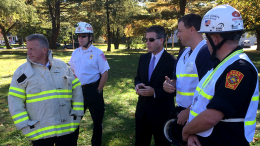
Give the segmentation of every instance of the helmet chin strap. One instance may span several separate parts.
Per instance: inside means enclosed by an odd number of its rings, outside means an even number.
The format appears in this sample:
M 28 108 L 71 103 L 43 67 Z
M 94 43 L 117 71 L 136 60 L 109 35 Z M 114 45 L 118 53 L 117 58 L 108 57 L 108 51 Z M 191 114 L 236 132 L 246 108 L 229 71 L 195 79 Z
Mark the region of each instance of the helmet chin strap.
M 82 47 L 88 48 L 88 45 L 93 42 L 92 41 L 92 39 L 90 42 L 90 37 L 92 36 L 89 32 L 88 43 L 84 46 Z
M 206 32 L 206 36 L 210 43 L 212 47 L 213 51 L 213 53 L 211 55 L 211 61 L 215 61 L 216 59 L 216 51 L 220 49 L 223 44 L 228 40 L 226 39 L 224 39 L 217 45 L 214 44 L 212 39 Z

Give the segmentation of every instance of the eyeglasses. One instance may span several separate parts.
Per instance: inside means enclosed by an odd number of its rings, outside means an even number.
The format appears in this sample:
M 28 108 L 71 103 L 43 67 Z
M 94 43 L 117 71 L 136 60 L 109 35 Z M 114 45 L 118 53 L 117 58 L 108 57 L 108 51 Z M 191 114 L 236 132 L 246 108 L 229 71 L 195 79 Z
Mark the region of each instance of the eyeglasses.
M 82 37 L 80 38 L 85 38 L 89 36 L 86 34 L 84 35 L 78 35 L 78 38 Z
M 160 39 L 162 38 L 146 38 L 146 43 L 149 39 L 149 42 L 154 42 L 155 40 L 156 39 Z

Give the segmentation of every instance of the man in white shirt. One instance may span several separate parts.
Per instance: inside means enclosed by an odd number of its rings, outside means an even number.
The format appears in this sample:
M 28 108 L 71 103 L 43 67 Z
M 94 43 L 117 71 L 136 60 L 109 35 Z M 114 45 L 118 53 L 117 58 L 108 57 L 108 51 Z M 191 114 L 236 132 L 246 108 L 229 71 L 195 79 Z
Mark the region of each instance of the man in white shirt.
M 101 50 L 97 48 L 92 45 L 93 35 L 93 29 L 91 25 L 85 22 L 78 22 L 75 33 L 78 37 L 79 43 L 81 47 L 77 48 L 72 54 L 69 64 L 81 83 L 82 87 L 82 90 L 84 98 L 84 112 L 88 108 L 90 112 L 93 122 L 93 126 L 94 124 L 92 139 L 91 141 L 93 146 L 101 146 L 102 140 L 102 130 L 103 126 L 102 124 L 104 113 L 104 108 L 103 89 L 108 77 L 108 71 L 110 68 L 108 64 L 107 60 L 104 54 Z

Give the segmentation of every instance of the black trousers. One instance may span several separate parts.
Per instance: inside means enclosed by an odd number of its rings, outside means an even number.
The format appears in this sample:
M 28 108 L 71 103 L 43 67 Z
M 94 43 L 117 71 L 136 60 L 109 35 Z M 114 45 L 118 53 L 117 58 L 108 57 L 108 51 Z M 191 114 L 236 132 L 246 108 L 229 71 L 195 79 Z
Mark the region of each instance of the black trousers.
M 136 135 L 135 137 L 136 143 L 135 141 L 135 146 L 150 146 L 151 142 L 152 135 L 154 137 L 154 141 L 156 146 L 169 146 L 171 145 L 166 139 L 163 132 L 164 124 L 166 123 L 154 123 L 148 120 L 145 113 L 142 119 L 137 119 L 136 117 L 135 121 L 136 127 L 135 131 Z
M 76 141 L 77 143 L 77 139 L 75 139 L 75 132 L 73 133 L 62 136 L 57 137 L 53 137 L 45 139 L 35 140 L 37 141 L 32 141 L 33 145 L 34 146 L 54 146 L 55 143 L 55 146 L 76 146 L 75 143 Z
M 89 109 L 93 123 L 93 133 L 91 141 L 92 145 L 93 146 L 101 146 L 102 142 L 102 137 L 103 123 L 102 125 L 104 114 L 104 104 L 103 93 L 99 94 L 97 91 L 97 90 L 99 83 L 99 79 L 98 81 L 84 86 L 82 86 L 82 90 L 84 98 L 84 111 L 86 111 L 86 109 Z M 75 131 L 78 133 L 79 133 L 79 128 Z M 77 135 L 78 137 L 78 134 Z

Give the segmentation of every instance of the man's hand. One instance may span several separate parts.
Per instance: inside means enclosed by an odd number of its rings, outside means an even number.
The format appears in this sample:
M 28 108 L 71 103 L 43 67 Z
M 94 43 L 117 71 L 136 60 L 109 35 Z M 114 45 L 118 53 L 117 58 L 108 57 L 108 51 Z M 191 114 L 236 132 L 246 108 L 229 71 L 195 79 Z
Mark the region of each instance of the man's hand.
M 190 135 L 188 138 L 188 146 L 201 146 L 201 145 L 196 135 Z
M 181 125 L 185 125 L 186 121 L 187 122 L 189 115 L 189 110 L 190 112 L 189 108 L 189 106 L 187 109 L 183 110 L 177 115 L 178 119 L 177 124 Z
M 176 81 L 174 80 L 171 81 L 166 75 L 165 78 L 166 79 L 164 83 L 163 84 L 163 88 L 166 92 L 171 93 L 175 92 L 176 88 L 175 89 L 176 83 Z
M 141 83 L 140 83 L 136 85 L 135 90 L 137 94 L 137 92 L 138 90 L 142 88 L 144 88 L 145 84 Z
M 154 88 L 153 88 L 149 86 L 143 86 L 144 88 L 143 89 L 137 88 L 139 89 L 135 92 L 138 94 L 142 96 L 154 96 Z

